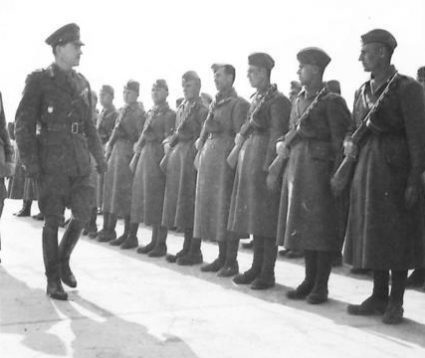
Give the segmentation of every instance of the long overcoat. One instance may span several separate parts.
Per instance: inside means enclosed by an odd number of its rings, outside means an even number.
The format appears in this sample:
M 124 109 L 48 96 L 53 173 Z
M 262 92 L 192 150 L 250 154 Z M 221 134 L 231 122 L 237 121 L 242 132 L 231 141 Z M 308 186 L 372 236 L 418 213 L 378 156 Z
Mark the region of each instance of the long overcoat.
M 235 179 L 233 188 L 229 213 L 228 230 L 244 235 L 247 234 L 263 236 L 275 240 L 279 205 L 280 190 L 269 190 L 266 185 L 267 171 L 276 154 L 275 146 L 278 138 L 285 134 L 289 127 L 289 119 L 291 108 L 291 102 L 275 88 L 263 104 L 261 100 L 266 93 L 258 91 L 254 96 L 250 108 L 250 113 L 257 107 L 258 103 L 262 103 L 261 107 L 256 112 L 255 118 L 248 120 L 242 127 L 240 133 L 247 137 L 239 153 Z
M 166 183 L 163 208 L 162 225 L 171 228 L 175 227 L 182 230 L 193 228 L 194 218 L 194 207 L 196 183 L 196 171 L 194 167 L 194 159 L 196 154 L 196 150 L 194 144 L 200 133 L 208 112 L 208 109 L 203 105 L 200 97 L 192 101 L 185 101 L 178 107 L 176 118 L 176 128 L 169 142 L 171 148 L 168 154 L 168 163 L 165 169 L 166 177 Z
M 136 152 L 140 152 L 133 181 L 131 208 L 131 222 L 136 223 L 142 222 L 146 225 L 161 225 L 165 185 L 165 175 L 161 170 L 159 164 L 164 154 L 164 151 L 162 142 L 173 133 L 175 124 L 176 114 L 165 102 L 164 104 L 155 106 L 149 111 L 143 131 L 136 145 Z
M 226 160 L 234 144 L 234 138 L 245 121 L 249 107 L 249 103 L 238 95 L 233 88 L 226 93 L 217 95 L 203 128 L 201 135 L 202 147 L 199 164 L 196 187 L 194 233 L 194 237 L 217 241 L 222 241 L 226 240 L 228 216 L 235 172 L 228 164 Z
M 112 147 L 111 154 L 108 163 L 108 168 L 104 178 L 104 189 L 103 204 L 104 211 L 115 214 L 119 217 L 125 217 L 130 215 L 133 175 L 129 167 L 133 154 L 133 147 L 141 132 L 145 121 L 145 113 L 136 102 L 125 106 L 119 110 L 119 114 L 113 132 L 107 145 Z
M 375 270 L 405 270 L 422 266 L 424 262 L 425 243 L 424 238 L 424 207 L 423 194 L 411 208 L 406 205 L 405 194 L 407 186 L 414 186 L 421 189 L 420 175 L 425 169 L 425 101 L 423 89 L 420 84 L 411 78 L 399 74 L 372 119 L 373 128 L 360 145 L 360 150 L 351 188 L 348 223 L 344 256 L 347 262 L 356 267 L 367 268 Z M 371 89 L 372 80 L 365 83 L 356 93 L 353 112 L 357 126 L 386 87 L 386 82 L 373 93 Z M 389 77 L 396 71 L 393 67 Z
M 303 90 L 294 101 L 291 113 L 291 130 L 296 129 L 299 122 L 296 139 L 290 147 L 290 155 L 283 175 L 278 228 L 278 244 L 283 244 L 287 249 L 304 250 L 335 251 L 341 249 L 342 241 L 338 209 L 341 209 L 331 191 L 330 180 L 335 168 L 340 162 L 342 155 L 342 144 L 351 120 L 351 115 L 343 98 L 337 94 L 325 93 L 316 104 L 312 106 L 308 116 L 299 123 L 300 118 L 313 102 L 317 94 L 309 95 Z

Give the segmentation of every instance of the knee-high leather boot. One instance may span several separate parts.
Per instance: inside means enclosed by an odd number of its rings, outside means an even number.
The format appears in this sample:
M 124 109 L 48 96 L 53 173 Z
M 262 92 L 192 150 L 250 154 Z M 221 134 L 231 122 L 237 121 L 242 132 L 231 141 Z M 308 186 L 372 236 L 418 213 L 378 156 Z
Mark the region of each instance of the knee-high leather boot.
M 305 277 L 302 283 L 295 289 L 288 291 L 286 295 L 289 299 L 303 299 L 307 297 L 311 292 L 314 286 L 316 277 L 317 267 L 317 251 L 305 250 L 304 254 L 305 264 Z
M 167 227 L 163 226 L 159 226 L 158 231 L 156 236 L 156 240 L 155 247 L 148 254 L 149 257 L 161 257 L 166 255 L 167 249 L 166 242 L 168 231 Z
M 113 239 L 110 243 L 110 245 L 115 246 L 120 246 L 127 238 L 129 232 L 130 226 L 130 216 L 126 216 L 124 219 L 124 230 L 123 234 L 114 240 Z
M 58 245 L 58 229 L 50 226 L 46 223 L 43 229 L 42 235 L 43 255 L 44 262 L 45 268 L 45 272 L 47 279 L 47 289 L 46 291 L 47 295 L 54 299 L 63 300 L 67 300 L 68 296 L 64 290 L 61 283 L 60 276 L 60 265 Z
M 203 258 L 201 250 L 201 239 L 199 238 L 192 238 L 190 241 L 190 246 L 189 251 L 185 254 L 177 258 L 177 265 L 190 266 L 203 263 Z
M 219 249 L 218 257 L 212 262 L 201 267 L 201 271 L 204 272 L 217 272 L 224 266 L 226 258 L 227 245 L 227 241 L 219 241 L 218 244 L 218 251 Z
M 83 223 L 80 221 L 72 218 L 69 223 L 62 238 L 61 242 L 59 246 L 60 268 L 60 274 L 62 282 L 69 286 L 73 288 L 77 286 L 77 282 L 70 268 L 69 263 L 71 254 L 77 243 L 81 234 L 83 227 Z
M 144 246 L 142 246 L 137 249 L 137 253 L 144 254 L 146 254 L 153 250 L 155 247 L 156 243 L 159 233 L 159 227 L 158 225 L 154 225 L 153 227 L 152 225 L 152 230 L 151 239 L 150 243 Z
M 219 271 L 217 275 L 220 277 L 229 277 L 237 275 L 239 272 L 239 268 L 237 258 L 238 251 L 239 245 L 239 239 L 236 235 L 232 233 L 233 234 L 229 234 L 226 243 L 226 254 L 225 263 L 223 267 Z
M 382 319 L 383 323 L 388 324 L 398 324 L 402 322 L 404 313 L 403 304 L 404 294 L 406 285 L 407 277 L 407 270 L 399 271 L 391 270 L 391 292 L 389 297 L 389 301 Z
M 275 284 L 275 276 L 274 269 L 278 250 L 275 239 L 272 237 L 264 237 L 264 247 L 263 258 L 260 275 L 259 274 L 253 282 L 252 281 L 251 289 L 258 290 L 264 290 L 273 287 Z
M 264 237 L 255 235 L 253 237 L 253 259 L 252 264 L 250 269 L 241 274 L 236 275 L 233 280 L 234 283 L 239 284 L 251 284 L 261 272 L 262 265 L 264 253 Z
M 334 253 L 330 251 L 317 251 L 317 269 L 314 287 L 311 292 L 307 297 L 307 302 L 311 304 L 318 304 L 326 302 L 328 299 L 328 282 L 331 271 L 332 265 L 332 261 Z
M 129 226 L 128 233 L 127 237 L 120 247 L 122 249 L 132 249 L 137 247 L 138 246 L 138 242 L 137 233 L 139 225 L 138 223 L 130 223 Z

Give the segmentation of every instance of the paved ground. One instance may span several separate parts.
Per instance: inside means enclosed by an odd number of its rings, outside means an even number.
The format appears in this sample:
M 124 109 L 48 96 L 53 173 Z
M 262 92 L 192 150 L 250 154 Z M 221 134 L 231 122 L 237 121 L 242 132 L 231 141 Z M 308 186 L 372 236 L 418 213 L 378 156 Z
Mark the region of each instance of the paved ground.
M 359 302 L 369 294 L 371 287 L 370 278 L 349 276 L 347 267 L 334 270 L 330 284 L 331 301 L 321 306 L 312 306 L 305 303 L 288 301 L 284 296 L 287 289 L 296 285 L 303 277 L 302 260 L 279 260 L 277 264 L 277 288 L 266 292 L 254 292 L 248 288 L 235 287 L 230 280 L 220 279 L 213 274 L 200 274 L 199 267 L 185 268 L 166 263 L 163 259 L 152 259 L 132 251 L 125 251 L 84 238 L 79 242 L 73 257 L 72 266 L 79 283 L 78 289 L 69 290 L 70 298 L 68 302 L 51 301 L 45 294 L 45 282 L 41 250 L 41 223 L 28 218 L 19 220 L 11 214 L 19 209 L 20 202 L 8 201 L 1 223 L 2 245 L 0 272 L 0 358 L 53 357 L 73 357 L 77 358 L 166 357 L 196 358 L 279 357 L 387 357 L 425 357 L 425 292 L 409 291 L 405 299 L 405 321 L 401 326 L 391 327 L 383 325 L 378 318 L 350 317 L 345 312 L 347 303 Z M 169 238 L 170 253 L 178 250 L 182 240 L 181 236 L 172 233 Z M 213 259 L 218 248 L 212 244 L 203 244 L 203 250 L 206 261 Z M 240 250 L 240 262 L 242 269 L 248 268 L 252 254 L 246 250 Z M 149 230 L 139 229 L 139 237 L 144 244 L 149 238 Z M 117 231 L 123 231 L 121 222 Z

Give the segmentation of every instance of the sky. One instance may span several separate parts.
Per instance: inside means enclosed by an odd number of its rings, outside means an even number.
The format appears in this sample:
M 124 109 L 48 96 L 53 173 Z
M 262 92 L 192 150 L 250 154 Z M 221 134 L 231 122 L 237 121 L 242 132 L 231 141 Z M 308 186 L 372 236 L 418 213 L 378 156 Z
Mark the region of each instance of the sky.
M 111 84 L 115 89 L 117 107 L 122 105 L 122 89 L 127 80 L 134 79 L 141 83 L 140 99 L 148 109 L 152 105 L 150 94 L 152 83 L 158 78 L 166 78 L 170 89 L 169 104 L 174 107 L 175 99 L 181 96 L 181 75 L 188 70 L 196 70 L 202 79 L 202 91 L 214 94 L 215 90 L 210 65 L 216 62 L 232 63 L 237 69 L 235 87 L 240 95 L 248 98 L 254 91 L 249 85 L 246 75 L 248 54 L 259 51 L 267 52 L 275 59 L 276 65 L 272 73 L 272 80 L 284 94 L 288 94 L 290 80 L 297 80 L 297 51 L 308 46 L 322 47 L 332 58 L 323 78 L 340 80 L 344 97 L 351 108 L 354 90 L 369 78 L 358 61 L 360 46 L 360 35 L 374 28 L 384 28 L 393 33 L 399 44 L 393 56 L 393 62 L 401 73 L 415 77 L 418 66 L 425 65 L 425 0 L 320 0 L 287 1 L 283 0 L 240 1 L 226 0 L 162 0 L 150 1 L 138 0 L 100 1 L 78 0 L 1 0 L 0 13 L 0 38 L 2 49 L 0 72 L 0 85 L 8 122 L 12 121 L 23 89 L 26 76 L 33 70 L 48 66 L 53 60 L 52 49 L 43 42 L 54 30 L 69 22 L 76 22 L 81 27 L 81 40 L 86 43 L 78 70 L 90 81 L 93 90 L 98 91 L 102 84 Z

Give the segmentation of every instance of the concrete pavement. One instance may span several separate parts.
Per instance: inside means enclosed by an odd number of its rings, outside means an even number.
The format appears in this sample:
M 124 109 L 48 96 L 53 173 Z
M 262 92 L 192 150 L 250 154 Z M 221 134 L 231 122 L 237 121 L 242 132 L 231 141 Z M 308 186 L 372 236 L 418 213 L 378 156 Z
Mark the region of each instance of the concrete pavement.
M 85 238 L 77 245 L 71 264 L 78 281 L 78 289 L 68 289 L 70 300 L 66 302 L 50 300 L 45 294 L 45 280 L 41 249 L 41 223 L 29 218 L 17 218 L 12 215 L 22 204 L 18 201 L 7 201 L 1 224 L 2 245 L 0 271 L 0 358 L 55 357 L 91 358 L 152 357 L 212 358 L 291 357 L 377 357 L 425 357 L 425 292 L 408 290 L 405 299 L 405 322 L 398 326 L 387 326 L 382 324 L 379 317 L 354 317 L 346 315 L 346 304 L 360 302 L 370 294 L 371 282 L 369 278 L 350 276 L 346 267 L 334 270 L 330 282 L 330 301 L 323 305 L 315 306 L 287 300 L 284 295 L 288 288 L 296 286 L 303 278 L 302 260 L 278 260 L 276 268 L 278 286 L 274 289 L 263 292 L 252 291 L 247 287 L 237 287 L 228 279 L 220 279 L 214 274 L 201 273 L 198 266 L 189 268 L 167 263 L 164 259 L 151 259 L 132 250 L 126 251 Z M 168 240 L 169 251 L 173 253 L 181 248 L 182 236 L 171 233 Z M 217 254 L 217 245 L 206 243 L 202 247 L 205 261 L 211 261 Z M 239 254 L 241 270 L 248 269 L 251 259 L 251 251 L 241 249 Z M 139 242 L 149 242 L 150 230 L 139 228 Z M 122 223 L 118 224 L 118 232 L 122 232 Z

